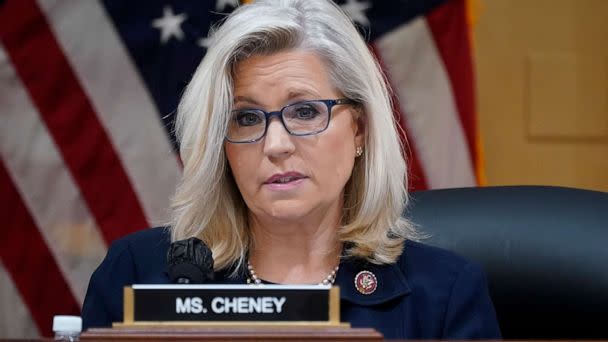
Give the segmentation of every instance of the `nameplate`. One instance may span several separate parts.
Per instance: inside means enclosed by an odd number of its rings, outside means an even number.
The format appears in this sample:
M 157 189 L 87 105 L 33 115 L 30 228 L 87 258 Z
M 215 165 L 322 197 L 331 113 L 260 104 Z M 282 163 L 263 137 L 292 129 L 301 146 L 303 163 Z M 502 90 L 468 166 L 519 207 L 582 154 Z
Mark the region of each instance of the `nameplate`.
M 339 289 L 335 287 L 314 285 L 308 286 L 274 285 L 133 285 L 124 289 L 124 319 L 121 325 L 176 324 L 221 323 L 225 324 L 244 323 L 308 323 L 317 323 L 321 325 L 340 325 L 339 312 Z

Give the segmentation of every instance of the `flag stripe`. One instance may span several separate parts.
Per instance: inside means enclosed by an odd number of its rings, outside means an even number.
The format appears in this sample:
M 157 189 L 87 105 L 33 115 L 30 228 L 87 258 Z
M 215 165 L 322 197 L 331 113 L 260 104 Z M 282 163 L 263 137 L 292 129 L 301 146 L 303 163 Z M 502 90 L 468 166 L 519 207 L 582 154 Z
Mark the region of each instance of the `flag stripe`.
M 0 61 L 5 61 L 0 69 L 0 103 L 4 105 L 3 124 L 0 128 L 0 154 L 26 206 L 30 209 L 33 219 L 74 295 L 78 302 L 82 302 L 86 291 L 86 284 L 92 272 L 105 255 L 106 247 L 100 232 L 81 195 L 38 113 L 31 102 L 26 91 L 7 58 L 4 50 L 0 44 Z M 48 194 L 52 194 L 61 200 L 48 200 Z M 51 174 L 53 181 L 48 181 Z
M 398 126 L 398 132 L 402 143 L 403 149 L 402 153 L 405 155 L 408 165 L 408 191 L 418 191 L 428 189 L 427 181 L 419 159 L 415 141 L 407 138 L 410 136 L 410 127 L 406 121 L 406 116 L 403 115 L 402 108 L 399 98 L 395 92 L 391 90 L 391 96 L 393 108 L 393 113 Z M 369 46 L 381 66 L 382 70 L 386 72 L 386 65 L 380 54 L 376 45 L 373 43 Z M 391 76 L 385 72 L 385 76 L 392 89 L 394 89 L 391 79 Z
M 5 266 L 12 276 L 41 333 L 50 337 L 52 330 L 52 319 L 55 314 L 78 314 L 80 309 L 78 304 L 71 294 L 59 269 L 40 234 L 28 210 L 24 204 L 7 171 L 3 162 L 0 162 L 0 201 L 3 205 L 4 209 L 11 213 L 3 222 L 3 227 L 0 231 L 0 256 Z M 44 288 L 40 288 L 40 284 L 44 284 Z
M 41 336 L 29 310 L 17 288 L 15 283 L 8 271 L 4 266 L 0 257 L 0 317 L 3 317 L 0 321 L 0 332 L 2 332 L 2 338 L 13 339 L 19 338 L 24 339 L 24 338 L 35 339 Z
M 424 18 L 417 18 L 409 23 L 383 36 L 376 41 L 379 54 L 381 55 L 398 96 L 409 128 L 410 138 L 416 142 L 417 152 L 426 175 L 427 185 L 431 188 L 444 188 L 475 185 L 475 181 L 467 144 L 454 101 L 449 82 L 429 29 Z
M 478 143 L 476 136 L 477 130 L 475 107 L 474 80 L 469 27 L 467 21 L 466 5 L 465 0 L 451 0 L 434 9 L 426 16 L 428 26 L 431 32 L 449 79 L 454 100 L 456 104 L 461 124 L 464 130 L 468 145 L 469 153 L 471 157 L 470 162 L 479 165 L 478 151 L 476 147 Z
M 94 215 L 106 241 L 110 242 L 122 236 L 126 233 L 140 229 L 148 225 L 141 207 L 109 139 L 98 120 L 92 107 L 52 34 L 47 22 L 36 3 L 32 0 L 6 2 L 0 9 L 0 14 L 5 19 L 0 22 L 0 37 L 15 68 L 28 90 L 33 101 L 38 108 L 65 161 L 82 192 L 91 211 Z
M 166 223 L 169 198 L 175 188 L 181 171 L 166 133 L 161 124 L 160 116 L 154 105 L 125 48 L 100 3 L 96 1 L 39 0 L 40 5 L 50 24 L 55 36 L 93 105 L 101 123 L 105 128 L 127 173 L 148 220 L 155 225 Z M 155 166 L 151 173 L 150 166 Z

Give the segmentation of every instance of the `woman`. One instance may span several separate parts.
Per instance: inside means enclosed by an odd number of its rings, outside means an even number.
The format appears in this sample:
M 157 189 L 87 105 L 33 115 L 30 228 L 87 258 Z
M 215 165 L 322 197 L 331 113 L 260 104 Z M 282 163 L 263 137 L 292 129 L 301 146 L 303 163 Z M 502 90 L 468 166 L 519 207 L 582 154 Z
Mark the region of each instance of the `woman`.
M 86 327 L 107 325 L 122 318 L 122 285 L 136 283 L 167 283 L 165 255 L 170 242 L 194 236 L 203 239 L 213 252 L 217 283 L 270 282 L 284 284 L 330 283 L 341 286 L 341 319 L 357 326 L 374 327 L 388 338 L 498 338 L 499 330 L 480 267 L 447 252 L 415 242 L 418 236 L 412 224 L 401 216 L 407 199 L 406 169 L 392 113 L 388 90 L 379 67 L 349 19 L 332 2 L 319 0 L 287 1 L 260 1 L 238 8 L 214 34 L 212 44 L 182 98 L 178 112 L 177 131 L 184 168 L 183 179 L 174 196 L 170 239 L 164 229 L 153 229 L 131 235 L 114 243 L 98 270 L 93 274 L 83 309 L 84 323 Z

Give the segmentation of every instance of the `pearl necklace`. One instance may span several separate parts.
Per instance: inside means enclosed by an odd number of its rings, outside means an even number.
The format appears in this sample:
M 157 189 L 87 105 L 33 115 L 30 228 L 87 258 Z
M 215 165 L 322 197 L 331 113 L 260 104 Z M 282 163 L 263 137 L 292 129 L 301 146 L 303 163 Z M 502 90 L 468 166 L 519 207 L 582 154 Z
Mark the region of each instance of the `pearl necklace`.
M 254 269 L 249 260 L 247 262 L 247 268 L 249 273 L 249 277 L 247 279 L 247 283 L 250 284 L 254 284 L 258 285 L 262 284 L 262 280 L 258 277 Z M 324 278 L 318 285 L 333 285 L 336 279 L 336 275 L 339 269 L 339 265 L 338 264 L 329 274 L 329 275 Z

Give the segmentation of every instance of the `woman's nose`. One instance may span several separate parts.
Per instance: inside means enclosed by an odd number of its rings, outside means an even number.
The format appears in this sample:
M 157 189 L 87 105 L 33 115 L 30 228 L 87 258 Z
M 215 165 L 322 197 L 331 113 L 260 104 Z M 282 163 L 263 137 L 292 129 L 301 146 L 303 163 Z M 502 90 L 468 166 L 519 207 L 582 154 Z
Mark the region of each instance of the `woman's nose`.
M 283 125 L 279 118 L 274 117 L 270 120 L 264 141 L 264 154 L 271 158 L 274 158 L 291 155 L 295 151 L 295 146 L 293 142 L 293 138 Z

